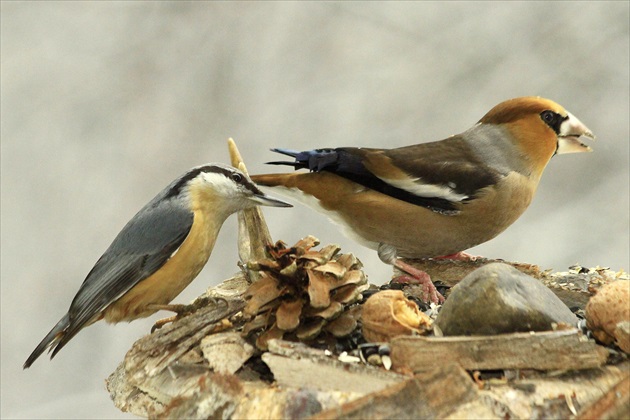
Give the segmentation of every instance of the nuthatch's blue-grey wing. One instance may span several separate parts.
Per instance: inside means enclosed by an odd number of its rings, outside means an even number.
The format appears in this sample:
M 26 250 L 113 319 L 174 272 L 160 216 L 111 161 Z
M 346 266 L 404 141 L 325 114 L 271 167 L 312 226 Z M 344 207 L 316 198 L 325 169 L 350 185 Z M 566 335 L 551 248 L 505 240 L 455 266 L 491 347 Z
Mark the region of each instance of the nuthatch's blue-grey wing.
M 53 346 L 52 357 L 75 335 L 83 328 L 95 320 L 106 307 L 163 266 L 184 241 L 190 230 L 193 223 L 193 213 L 186 208 L 178 197 L 166 197 L 167 188 L 150 202 L 131 219 L 118 235 L 87 276 L 73 300 L 68 312 L 41 342 L 27 360 L 24 366 L 29 367 L 48 346 Z

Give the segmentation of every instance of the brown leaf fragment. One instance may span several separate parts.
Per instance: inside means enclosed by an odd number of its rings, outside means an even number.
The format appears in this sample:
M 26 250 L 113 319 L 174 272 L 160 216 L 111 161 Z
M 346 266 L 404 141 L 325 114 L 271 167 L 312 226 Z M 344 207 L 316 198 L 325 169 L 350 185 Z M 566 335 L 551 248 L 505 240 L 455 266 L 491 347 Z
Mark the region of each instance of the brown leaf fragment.
M 325 264 L 328 261 L 324 255 L 323 255 L 318 251 L 308 251 L 298 256 L 298 261 L 305 264 L 310 261 L 314 262 L 318 265 L 317 266 Z
M 259 271 L 263 270 L 277 272 L 282 268 L 278 262 L 274 260 L 268 259 L 260 259 L 262 260 L 248 262 L 247 267 L 252 270 Z
M 244 325 L 242 332 L 243 336 L 248 336 L 252 332 L 268 326 L 272 321 L 270 316 L 270 312 L 266 312 L 258 315 L 253 319 Z
M 248 289 L 245 295 L 246 298 L 251 297 L 243 311 L 247 315 L 252 316 L 258 314 L 263 306 L 276 299 L 281 295 L 282 291 L 279 287 L 278 282 L 275 278 L 267 275 L 263 275 L 260 280 L 252 284 Z
M 341 249 L 340 245 L 334 244 L 330 244 L 320 249 L 320 254 L 328 261 L 330 261 Z
M 325 274 L 321 272 L 308 269 L 307 272 L 309 279 L 308 292 L 310 300 L 310 305 L 314 308 L 324 308 L 330 305 L 330 283 Z
M 336 301 L 347 305 L 355 302 L 361 299 L 361 293 L 364 289 L 359 286 L 351 284 L 352 285 L 345 285 L 339 288 L 334 291 L 333 299 Z
M 328 320 L 333 319 L 343 312 L 344 307 L 340 302 L 332 301 L 328 307 L 319 309 L 309 308 L 305 311 L 304 315 L 308 317 L 319 317 Z
M 243 296 L 246 299 L 253 297 L 270 288 L 274 288 L 278 289 L 278 281 L 273 277 L 265 273 L 260 280 L 250 285 L 245 292 Z
M 268 344 L 269 340 L 276 339 L 282 339 L 284 335 L 284 331 L 278 328 L 275 323 L 271 328 L 259 336 L 256 342 L 256 347 L 261 350 L 266 351 L 268 348 Z
M 340 256 L 336 259 L 336 261 L 343 265 L 348 270 L 353 270 L 361 268 L 361 264 L 359 260 L 351 253 L 347 253 Z
M 315 268 L 314 270 L 333 275 L 337 279 L 342 279 L 346 273 L 346 268 L 341 264 L 335 261 L 330 261 L 326 263 Z
M 357 326 L 357 322 L 355 318 L 346 314 L 342 314 L 341 316 L 329 323 L 325 326 L 325 330 L 329 332 L 333 335 L 338 338 L 347 336 L 353 332 Z
M 289 265 L 283 268 L 279 271 L 280 274 L 287 277 L 292 277 L 296 274 L 298 269 L 297 265 L 295 261 L 292 261 Z
M 286 300 L 281 303 L 276 312 L 276 324 L 279 329 L 286 331 L 291 331 L 297 328 L 300 323 L 300 316 L 304 302 L 301 298 L 294 300 Z
M 311 248 L 320 244 L 319 239 L 318 239 L 310 235 L 304 238 L 303 238 L 296 243 L 293 247 L 295 250 L 295 254 L 299 255 L 303 254 Z
M 362 270 L 352 270 L 346 272 L 342 279 L 336 284 L 334 288 L 352 284 L 357 285 L 365 284 L 367 282 L 367 278 Z
M 279 259 L 284 255 L 291 252 L 292 250 L 291 248 L 287 248 L 287 244 L 280 240 L 273 244 L 275 245 L 269 246 L 267 250 L 269 254 L 273 259 L 277 260 Z
M 326 322 L 324 319 L 316 318 L 301 324 L 298 328 L 296 332 L 297 338 L 301 340 L 310 340 L 315 338 L 321 331 Z

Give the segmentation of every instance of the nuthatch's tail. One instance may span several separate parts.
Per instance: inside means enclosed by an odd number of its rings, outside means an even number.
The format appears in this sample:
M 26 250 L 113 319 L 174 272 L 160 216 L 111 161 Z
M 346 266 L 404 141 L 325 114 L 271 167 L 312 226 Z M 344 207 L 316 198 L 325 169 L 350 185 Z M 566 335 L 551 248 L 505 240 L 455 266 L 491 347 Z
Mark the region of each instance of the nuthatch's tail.
M 60 342 L 65 335 L 66 330 L 70 324 L 69 314 L 67 312 L 39 344 L 27 359 L 23 366 L 24 369 L 29 368 L 36 359 L 40 357 L 43 352 L 48 348 L 54 348 L 51 358 L 55 355 L 68 340 L 64 340 L 64 342 L 60 347 Z

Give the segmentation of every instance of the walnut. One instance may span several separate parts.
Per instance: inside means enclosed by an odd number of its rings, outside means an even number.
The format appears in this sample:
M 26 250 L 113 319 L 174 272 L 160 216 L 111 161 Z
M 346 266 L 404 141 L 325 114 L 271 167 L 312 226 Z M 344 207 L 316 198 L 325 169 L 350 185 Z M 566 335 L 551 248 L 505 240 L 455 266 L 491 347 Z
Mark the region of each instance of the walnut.
M 593 297 L 591 297 L 586 307 L 586 314 L 587 326 L 593 333 L 596 339 L 606 345 L 610 344 L 614 341 L 625 353 L 630 353 L 630 340 L 624 332 L 623 323 L 630 321 L 630 282 L 626 280 L 617 280 L 602 286 Z
M 425 333 L 431 329 L 432 321 L 427 315 L 420 311 L 417 305 L 405 297 L 402 291 L 398 290 L 385 290 L 377 293 L 372 296 L 364 303 L 361 317 L 363 325 L 363 335 L 366 340 L 372 342 L 388 342 L 393 338 L 400 335 L 409 335 Z

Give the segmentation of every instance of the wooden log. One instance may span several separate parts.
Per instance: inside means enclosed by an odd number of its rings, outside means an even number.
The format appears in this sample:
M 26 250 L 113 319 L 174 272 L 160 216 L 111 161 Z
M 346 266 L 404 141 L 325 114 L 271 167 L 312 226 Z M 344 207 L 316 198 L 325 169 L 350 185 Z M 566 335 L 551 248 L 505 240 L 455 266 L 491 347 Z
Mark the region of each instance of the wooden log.
M 434 368 L 436 360 L 442 363 L 452 361 L 457 363 L 467 370 L 510 369 L 571 370 L 587 369 L 602 366 L 606 361 L 609 352 L 603 347 L 596 345 L 593 340 L 588 340 L 576 329 L 533 333 L 503 334 L 492 336 L 420 337 L 398 337 L 391 341 L 391 357 L 394 369 L 410 369 L 417 372 Z

